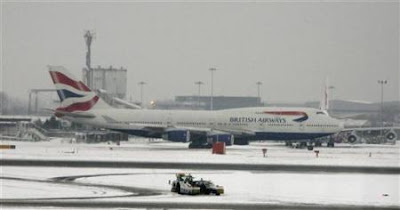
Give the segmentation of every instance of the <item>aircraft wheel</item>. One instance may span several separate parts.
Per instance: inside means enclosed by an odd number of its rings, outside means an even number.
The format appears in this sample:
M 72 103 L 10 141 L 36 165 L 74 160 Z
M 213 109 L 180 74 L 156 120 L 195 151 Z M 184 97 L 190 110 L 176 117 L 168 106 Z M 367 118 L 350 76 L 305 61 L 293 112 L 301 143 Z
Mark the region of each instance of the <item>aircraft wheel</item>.
M 307 143 L 305 142 L 300 142 L 300 147 L 302 148 L 307 146 Z
M 348 138 L 348 142 L 353 143 L 355 143 L 357 139 L 357 137 L 353 135 L 350 135 Z
M 308 148 L 307 149 L 310 151 L 314 149 L 315 148 L 311 145 L 310 145 L 306 147 Z
M 334 147 L 334 142 L 328 142 L 327 145 L 327 147 Z
M 395 138 L 395 134 L 391 132 L 387 134 L 386 138 L 389 140 L 394 140 Z

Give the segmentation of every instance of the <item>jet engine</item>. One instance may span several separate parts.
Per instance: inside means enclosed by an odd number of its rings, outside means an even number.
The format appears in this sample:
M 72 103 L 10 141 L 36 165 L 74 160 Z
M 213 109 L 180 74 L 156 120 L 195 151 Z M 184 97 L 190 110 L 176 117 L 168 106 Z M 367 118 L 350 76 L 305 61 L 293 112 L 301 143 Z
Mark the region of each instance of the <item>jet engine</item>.
M 386 139 L 390 141 L 392 141 L 398 138 L 397 137 L 397 136 L 395 132 L 394 131 L 390 131 L 390 132 L 386 134 Z
M 175 142 L 189 142 L 190 140 L 190 132 L 187 130 L 168 130 L 170 131 L 166 131 L 162 136 L 163 139 Z
M 235 140 L 234 138 L 234 144 L 237 145 L 249 145 L 249 139 L 245 138 L 239 138 L 241 139 L 236 138 Z
M 347 141 L 350 143 L 355 143 L 358 139 L 358 137 L 356 135 L 352 134 L 347 137 Z
M 209 135 L 208 138 L 210 142 L 212 141 L 213 143 L 218 142 L 225 142 L 226 147 L 227 146 L 231 146 L 232 145 L 234 140 L 234 136 L 231 134 L 211 134 L 213 135 Z

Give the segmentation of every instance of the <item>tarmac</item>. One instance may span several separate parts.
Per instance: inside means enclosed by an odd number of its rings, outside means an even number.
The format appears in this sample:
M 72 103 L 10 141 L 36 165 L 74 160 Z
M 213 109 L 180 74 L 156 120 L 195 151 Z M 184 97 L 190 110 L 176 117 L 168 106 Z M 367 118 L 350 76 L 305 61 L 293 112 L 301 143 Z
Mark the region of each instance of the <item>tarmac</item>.
M 375 174 L 400 174 L 400 167 L 395 167 L 359 166 L 351 166 L 319 165 L 302 165 L 274 164 L 260 164 L 216 163 L 193 163 L 171 162 L 152 162 L 130 161 L 99 161 L 77 160 L 51 160 L 5 159 L 1 159 L 0 164 L 2 166 L 20 166 L 33 167 L 37 166 L 44 167 L 76 167 L 99 168 L 143 168 L 166 169 L 179 169 L 202 170 L 224 170 L 247 171 L 280 172 L 279 171 L 285 172 L 302 173 L 352 173 Z

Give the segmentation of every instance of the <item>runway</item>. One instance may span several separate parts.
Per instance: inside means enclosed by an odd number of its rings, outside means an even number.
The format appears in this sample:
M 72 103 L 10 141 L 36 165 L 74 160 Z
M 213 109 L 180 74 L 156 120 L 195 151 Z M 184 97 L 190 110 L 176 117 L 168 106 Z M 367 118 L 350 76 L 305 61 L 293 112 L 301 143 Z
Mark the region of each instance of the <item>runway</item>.
M 202 170 L 224 170 L 247 171 L 279 172 L 308 173 L 352 173 L 375 174 L 400 174 L 400 167 L 388 167 L 366 166 L 347 166 L 309 165 L 299 165 L 277 164 L 256 164 L 214 163 L 189 163 L 167 162 L 153 162 L 131 161 L 98 161 L 76 160 L 37 160 L 15 159 L 2 159 L 0 162 L 0 166 L 27 166 L 32 167 L 36 166 L 45 167 L 73 167 L 104 168 L 143 168 L 166 169 L 179 169 Z
M 30 200 L 18 201 L 11 201 L 2 201 L 1 204 L 9 206 L 30 207 L 51 207 L 80 208 L 102 208 L 106 209 L 115 208 L 137 208 L 154 209 L 152 208 L 161 209 L 242 209 L 263 210 L 267 209 L 276 210 L 291 210 L 316 209 L 335 210 L 339 209 L 366 210 L 375 210 L 379 209 L 386 210 L 398 210 L 399 208 L 394 206 L 392 207 L 379 207 L 367 206 L 345 205 L 321 205 L 296 203 L 290 204 L 269 204 L 263 203 L 259 204 L 251 203 L 221 203 L 213 204 L 194 202 L 187 203 L 167 202 L 151 202 L 129 201 L 117 201 L 119 202 L 111 201 L 67 201 L 63 200 L 57 201 L 34 201 Z

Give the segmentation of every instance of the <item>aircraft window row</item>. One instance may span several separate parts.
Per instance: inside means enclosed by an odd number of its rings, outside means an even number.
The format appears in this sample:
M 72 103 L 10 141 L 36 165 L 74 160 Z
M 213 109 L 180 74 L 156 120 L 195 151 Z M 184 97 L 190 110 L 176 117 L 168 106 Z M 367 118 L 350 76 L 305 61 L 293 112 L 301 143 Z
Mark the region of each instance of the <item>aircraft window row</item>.
M 306 126 L 311 127 L 338 127 L 338 125 L 337 125 L 331 124 L 333 125 L 329 124 L 324 124 L 326 125 L 322 124 L 309 124 Z
M 218 126 L 248 126 L 248 123 L 223 123 L 220 122 L 216 123 Z
M 223 125 L 224 126 L 231 125 L 231 123 L 218 123 L 218 125 Z
M 245 123 L 229 123 L 229 125 L 238 126 L 246 126 L 249 124 Z
M 292 124 L 266 124 L 269 126 L 281 126 L 284 127 L 282 126 L 286 127 L 290 127 L 294 125 Z
M 155 121 L 134 121 L 131 123 L 145 124 L 154 124 L 161 125 L 162 123 L 163 122 Z
M 197 126 L 206 125 L 206 123 L 198 122 L 177 122 L 177 125 L 188 125 Z

